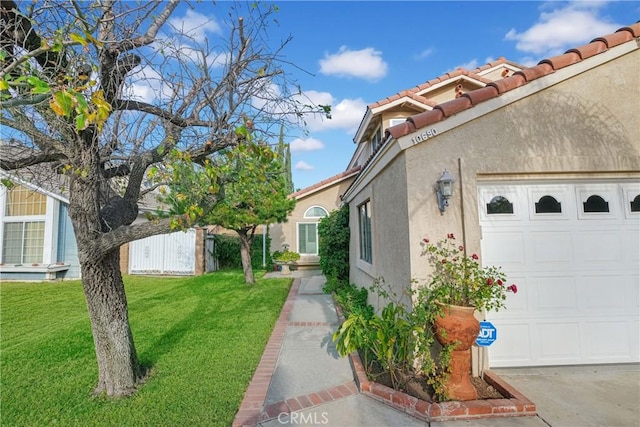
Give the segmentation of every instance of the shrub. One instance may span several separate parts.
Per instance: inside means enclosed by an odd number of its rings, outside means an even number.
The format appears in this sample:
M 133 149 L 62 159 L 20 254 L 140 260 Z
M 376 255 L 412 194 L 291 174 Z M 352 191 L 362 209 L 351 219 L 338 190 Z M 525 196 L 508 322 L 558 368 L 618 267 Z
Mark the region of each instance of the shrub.
M 329 215 L 321 220 L 318 226 L 320 266 L 325 277 L 326 277 L 328 286 L 336 288 L 349 282 L 349 241 L 350 237 L 349 220 L 349 209 L 347 204 L 339 209 L 334 211 Z
M 292 263 L 298 261 L 301 257 L 299 253 L 287 249 L 281 252 L 276 250 L 272 255 L 272 259 L 276 262 L 285 263 Z
M 215 234 L 214 256 L 218 261 L 219 269 L 236 268 L 242 268 L 240 249 L 240 242 L 237 236 L 222 234 Z M 253 269 L 263 269 L 263 246 L 262 235 L 257 235 L 253 242 L 251 249 L 251 261 Z M 270 250 L 270 245 L 271 239 L 269 235 L 266 235 L 266 253 L 269 254 Z M 272 267 L 271 257 L 267 255 L 266 260 L 266 268 L 271 269 Z
M 441 350 L 437 361 L 431 353 L 435 338 L 431 325 L 436 313 L 429 305 L 420 302 L 412 309 L 408 308 L 382 279 L 377 279 L 371 287 L 371 291 L 390 301 L 379 313 L 374 313 L 373 307 L 365 303 L 367 291 L 351 285 L 341 287 L 336 293 L 336 299 L 348 314 L 347 318 L 333 335 L 333 340 L 336 344 L 336 350 L 343 357 L 357 350 L 363 360 L 364 367 L 369 377 L 375 377 L 376 366 L 387 374 L 394 389 L 401 389 L 406 381 L 418 375 L 423 375 L 438 399 L 447 400 L 443 387 L 449 373 L 450 356 L 453 346 L 446 346 Z M 362 307 L 364 297 L 365 308 Z

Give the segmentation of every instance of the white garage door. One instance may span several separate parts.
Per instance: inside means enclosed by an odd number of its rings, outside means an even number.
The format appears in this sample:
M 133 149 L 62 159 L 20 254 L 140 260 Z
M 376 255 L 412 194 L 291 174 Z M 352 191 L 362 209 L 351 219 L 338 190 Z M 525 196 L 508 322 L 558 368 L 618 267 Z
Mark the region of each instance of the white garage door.
M 640 362 L 640 185 L 637 181 L 599 182 L 580 181 L 549 184 L 523 183 L 485 185 L 479 186 L 480 220 L 482 228 L 482 259 L 484 265 L 500 265 L 508 275 L 509 282 L 518 284 L 518 294 L 509 294 L 505 311 L 487 313 L 487 318 L 498 328 L 497 340 L 489 349 L 489 363 L 491 367 Z

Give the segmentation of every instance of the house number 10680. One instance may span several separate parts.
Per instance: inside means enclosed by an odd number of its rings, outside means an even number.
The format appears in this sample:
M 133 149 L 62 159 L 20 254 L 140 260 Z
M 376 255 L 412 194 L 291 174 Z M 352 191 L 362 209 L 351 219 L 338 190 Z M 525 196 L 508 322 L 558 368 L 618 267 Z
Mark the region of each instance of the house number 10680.
M 426 130 L 419 134 L 413 137 L 411 140 L 414 145 L 418 143 L 422 142 L 428 139 L 437 135 L 437 131 L 435 128 L 431 128 Z

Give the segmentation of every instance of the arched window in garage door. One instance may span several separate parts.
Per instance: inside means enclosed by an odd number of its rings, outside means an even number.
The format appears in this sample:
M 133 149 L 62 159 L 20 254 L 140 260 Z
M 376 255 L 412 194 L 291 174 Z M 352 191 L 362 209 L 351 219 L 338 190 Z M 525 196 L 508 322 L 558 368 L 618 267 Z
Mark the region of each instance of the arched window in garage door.
M 609 212 L 609 203 L 602 197 L 598 195 L 594 194 L 594 195 L 589 196 L 585 202 L 583 202 L 583 211 L 586 213 L 595 213 L 600 212 L 604 213 Z
M 486 206 L 486 210 L 488 215 L 495 214 L 514 214 L 513 203 L 505 197 L 501 196 L 494 196 L 491 200 Z
M 561 203 L 552 196 L 550 195 L 545 195 L 540 198 L 535 204 L 535 213 L 562 213 Z

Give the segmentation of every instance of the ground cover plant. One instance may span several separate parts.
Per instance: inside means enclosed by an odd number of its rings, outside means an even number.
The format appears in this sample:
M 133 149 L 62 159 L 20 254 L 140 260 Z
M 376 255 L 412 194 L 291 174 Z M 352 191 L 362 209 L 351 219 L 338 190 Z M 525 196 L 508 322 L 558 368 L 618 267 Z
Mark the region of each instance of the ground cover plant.
M 97 373 L 91 329 L 80 281 L 48 283 L 0 283 L 1 316 L 0 321 L 0 410 L 2 425 L 20 426 L 43 425 L 86 426 L 183 426 L 227 426 L 231 424 L 286 298 L 292 279 L 268 279 L 257 277 L 256 287 L 245 286 L 242 270 L 225 270 L 199 277 L 169 278 L 124 276 L 129 303 L 131 324 L 141 363 L 150 369 L 146 384 L 132 396 L 122 399 L 92 396 Z

